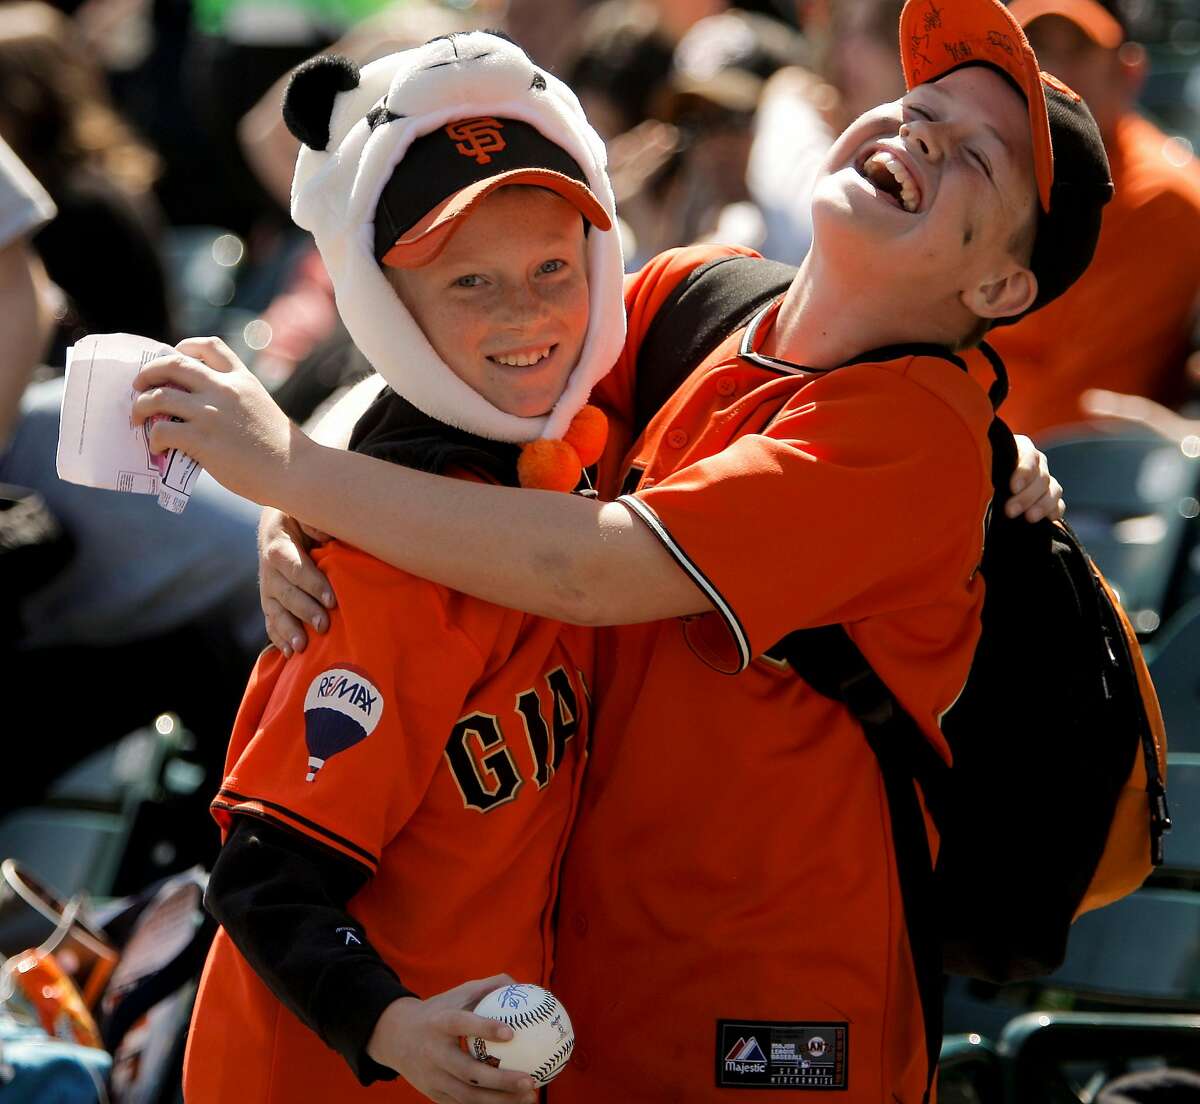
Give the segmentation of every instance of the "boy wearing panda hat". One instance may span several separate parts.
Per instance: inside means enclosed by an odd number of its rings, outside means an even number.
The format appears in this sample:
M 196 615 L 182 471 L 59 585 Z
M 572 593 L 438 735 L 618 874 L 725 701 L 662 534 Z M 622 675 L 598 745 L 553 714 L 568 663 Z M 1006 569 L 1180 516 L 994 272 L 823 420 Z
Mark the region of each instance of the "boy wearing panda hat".
M 590 632 L 490 604 L 397 570 L 359 550 L 333 541 L 316 553 L 340 595 L 328 634 L 292 660 L 268 649 L 251 676 L 228 751 L 225 780 L 212 806 L 224 839 L 205 901 L 222 924 L 204 972 L 188 1043 L 184 1090 L 188 1101 L 354 1100 L 368 1092 L 371 1100 L 534 1100 L 533 1078 L 478 1063 L 458 1047 L 460 1035 L 507 1038 L 509 1029 L 466 1010 L 507 979 L 548 982 L 558 865 L 576 807 L 587 744 L 591 647 Z M 293 215 L 313 236 L 329 269 L 350 335 L 390 385 L 355 428 L 352 448 L 397 462 L 476 479 L 571 491 L 603 447 L 603 414 L 585 404 L 592 385 L 613 363 L 624 339 L 620 252 L 602 146 L 568 90 L 506 39 L 473 33 L 440 39 L 358 70 L 342 59 L 318 58 L 296 72 L 284 101 L 285 118 L 303 142 L 293 189 Z M 179 368 L 224 356 L 212 340 L 180 344 Z

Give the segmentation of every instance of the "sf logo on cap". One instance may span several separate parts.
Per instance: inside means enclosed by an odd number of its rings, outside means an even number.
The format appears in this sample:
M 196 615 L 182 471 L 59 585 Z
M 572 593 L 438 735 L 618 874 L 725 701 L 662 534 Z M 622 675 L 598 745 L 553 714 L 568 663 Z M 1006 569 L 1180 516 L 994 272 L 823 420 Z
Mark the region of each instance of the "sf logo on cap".
M 455 141 L 457 151 L 464 156 L 472 157 L 481 165 L 488 164 L 492 159 L 490 154 L 500 152 L 506 148 L 506 142 L 501 133 L 503 124 L 497 119 L 490 117 L 479 117 L 454 123 L 445 127 L 446 134 Z

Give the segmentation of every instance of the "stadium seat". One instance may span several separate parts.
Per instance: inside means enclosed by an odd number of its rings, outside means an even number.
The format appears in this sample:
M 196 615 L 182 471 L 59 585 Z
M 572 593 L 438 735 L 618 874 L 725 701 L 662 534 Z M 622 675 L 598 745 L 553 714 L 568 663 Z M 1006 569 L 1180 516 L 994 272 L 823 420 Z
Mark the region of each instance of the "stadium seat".
M 1137 631 L 1145 636 L 1153 633 L 1168 615 L 1171 590 L 1183 556 L 1191 520 L 1200 514 L 1197 488 L 1200 483 L 1200 463 L 1157 435 L 1116 435 L 1093 431 L 1041 443 L 1051 470 L 1063 485 L 1070 525 L 1118 593 Z
M 1003 1069 L 994 1045 L 977 1033 L 962 1035 L 952 1035 L 944 1037 L 939 1058 L 938 1086 L 940 1104 L 953 1104 L 970 1101 L 974 1104 L 1004 1104 Z
M 1030 1013 L 1012 1020 L 997 1041 L 996 1050 L 1004 1075 L 1006 1101 L 1016 1104 L 1079 1104 L 1093 1098 L 1095 1090 L 1104 1082 L 1132 1068 L 1158 1063 L 1195 1068 L 1200 1064 L 1200 1016 L 1183 1014 L 1096 1013 Z
M 1200 600 L 1193 600 L 1173 615 L 1171 619 L 1154 641 L 1149 653 L 1149 669 L 1158 695 L 1166 729 L 1168 746 L 1171 753 L 1200 753 Z
M 1167 783 L 1169 804 L 1174 827 L 1164 840 L 1165 852 L 1164 863 L 1151 877 L 1151 884 L 1166 884 L 1200 890 L 1200 753 L 1172 753 L 1168 755 Z
M 1167 1009 L 1200 1007 L 1200 894 L 1187 890 L 1143 888 L 1130 896 L 1079 918 L 1074 926 L 1065 963 L 1045 982 L 1049 988 L 1073 997 L 1111 1005 L 1130 1004 Z
M 82 891 L 100 897 L 127 890 L 119 884 L 121 872 L 131 860 L 129 850 L 133 840 L 144 834 L 145 810 L 162 802 L 164 796 L 187 791 L 200 783 L 203 771 L 179 756 L 191 737 L 172 714 L 164 714 L 151 726 L 132 731 L 122 739 L 87 756 L 57 779 L 41 803 L 18 809 L 0 819 L 0 859 L 11 858 L 68 898 Z M 157 841 L 138 839 L 140 848 L 152 848 Z

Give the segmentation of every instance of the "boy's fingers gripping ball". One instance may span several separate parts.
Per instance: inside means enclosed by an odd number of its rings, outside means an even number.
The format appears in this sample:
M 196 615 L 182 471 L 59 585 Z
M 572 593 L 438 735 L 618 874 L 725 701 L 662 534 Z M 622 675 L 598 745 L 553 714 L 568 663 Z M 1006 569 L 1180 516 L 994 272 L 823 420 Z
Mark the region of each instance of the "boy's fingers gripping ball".
M 475 1058 L 501 1069 L 527 1073 L 541 1085 L 548 1084 L 564 1067 L 574 1047 L 574 1032 L 567 1012 L 552 993 L 533 984 L 511 984 L 497 989 L 485 996 L 473 1010 L 477 1015 L 505 1023 L 513 1030 L 513 1038 L 506 1042 L 497 1042 L 472 1036 L 466 1040 L 467 1050 Z

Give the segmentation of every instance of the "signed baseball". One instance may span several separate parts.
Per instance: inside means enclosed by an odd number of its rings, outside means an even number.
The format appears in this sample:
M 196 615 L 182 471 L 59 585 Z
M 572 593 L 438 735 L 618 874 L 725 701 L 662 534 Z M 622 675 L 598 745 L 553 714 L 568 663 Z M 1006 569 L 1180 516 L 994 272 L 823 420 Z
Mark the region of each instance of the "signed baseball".
M 511 984 L 497 989 L 485 996 L 473 1010 L 478 1015 L 503 1022 L 512 1028 L 514 1036 L 509 1042 L 496 1042 L 472 1036 L 467 1039 L 467 1050 L 476 1058 L 499 1068 L 528 1073 L 540 1084 L 548 1084 L 564 1067 L 574 1047 L 574 1031 L 567 1012 L 552 993 L 533 984 Z

